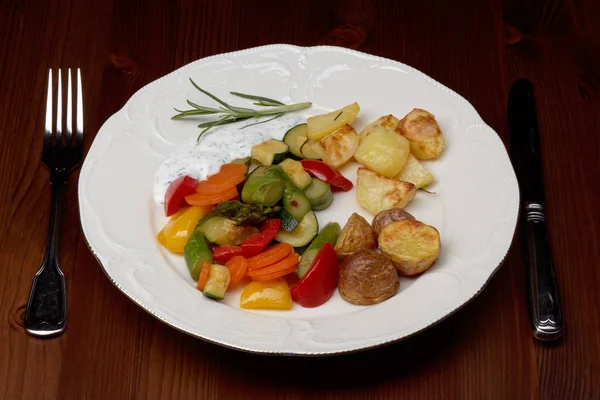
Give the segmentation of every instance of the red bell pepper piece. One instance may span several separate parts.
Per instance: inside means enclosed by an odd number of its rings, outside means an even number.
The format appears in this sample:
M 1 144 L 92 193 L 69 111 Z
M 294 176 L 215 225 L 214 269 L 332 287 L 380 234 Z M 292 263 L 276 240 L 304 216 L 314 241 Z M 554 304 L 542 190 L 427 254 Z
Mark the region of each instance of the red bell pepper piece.
M 220 264 L 224 264 L 230 259 L 235 256 L 243 255 L 242 253 L 242 249 L 240 246 L 224 245 L 222 246 L 217 246 L 212 249 L 213 259 L 216 263 Z
M 281 219 L 269 219 L 264 222 L 260 229 L 260 232 L 248 238 L 241 243 L 242 255 L 247 258 L 252 257 L 262 252 L 276 236 L 281 224 Z
M 187 175 L 183 175 L 175 180 L 169 185 L 165 194 L 164 204 L 164 208 L 166 216 L 171 216 L 178 210 L 183 202 L 184 197 L 195 192 L 197 180 Z
M 301 163 L 306 172 L 315 177 L 322 180 L 331 185 L 333 189 L 337 188 L 343 191 L 349 191 L 353 186 L 352 182 L 343 176 L 340 172 L 323 162 L 318 160 L 302 160 Z
M 303 307 L 310 308 L 320 306 L 330 299 L 337 287 L 338 282 L 339 264 L 337 256 L 331 243 L 326 242 L 320 250 L 307 273 L 291 290 L 292 299 Z

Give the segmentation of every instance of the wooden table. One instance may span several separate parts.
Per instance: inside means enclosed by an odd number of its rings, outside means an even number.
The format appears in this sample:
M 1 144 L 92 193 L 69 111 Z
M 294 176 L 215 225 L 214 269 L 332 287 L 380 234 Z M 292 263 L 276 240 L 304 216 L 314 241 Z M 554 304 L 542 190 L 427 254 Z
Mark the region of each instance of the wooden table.
M 180 398 L 235 399 L 239 398 L 422 399 L 596 399 L 600 398 L 600 253 L 600 184 L 599 140 L 600 116 L 600 5 L 589 0 L 519 1 L 444 0 L 394 1 L 183 1 L 130 0 L 116 1 L 21 0 L 0 2 L 0 181 L 3 193 L 0 199 L 0 395 L 3 399 Z M 70 323 L 64 336 L 46 341 L 26 336 L 21 325 L 31 281 L 43 256 L 50 196 L 48 173 L 40 164 L 47 68 L 82 66 L 85 75 L 86 149 L 103 122 L 143 85 L 193 60 L 217 53 L 280 42 L 302 45 L 335 44 L 398 60 L 420 70 L 465 96 L 507 143 L 506 103 L 508 90 L 514 78 L 527 77 L 534 82 L 539 109 L 546 184 L 548 220 L 566 322 L 563 340 L 554 345 L 540 344 L 532 338 L 527 317 L 525 273 L 520 247 L 516 241 L 506 262 L 481 295 L 452 317 L 412 339 L 369 352 L 323 359 L 266 357 L 241 353 L 196 340 L 161 323 L 130 301 L 109 282 L 84 242 L 78 220 L 76 174 L 70 179 L 62 221 L 60 259 L 68 281 Z

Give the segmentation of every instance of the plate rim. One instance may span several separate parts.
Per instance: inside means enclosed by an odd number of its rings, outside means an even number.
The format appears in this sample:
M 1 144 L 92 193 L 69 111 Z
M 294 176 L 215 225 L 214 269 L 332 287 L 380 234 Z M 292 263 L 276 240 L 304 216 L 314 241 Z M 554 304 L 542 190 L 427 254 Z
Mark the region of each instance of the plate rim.
M 294 351 L 290 352 L 273 350 L 262 350 L 243 346 L 205 337 L 168 320 L 144 304 L 116 281 L 110 274 L 103 264 L 98 253 L 92 244 L 84 223 L 84 208 L 82 204 L 82 193 L 84 174 L 80 174 L 78 178 L 78 199 L 80 222 L 85 243 L 100 266 L 104 274 L 114 286 L 139 307 L 166 325 L 195 338 L 230 349 L 252 354 L 274 356 L 313 357 L 328 357 L 363 352 L 390 345 L 410 338 L 427 330 L 449 318 L 466 306 L 481 294 L 504 263 L 514 243 L 520 212 L 521 193 L 519 187 L 515 185 L 516 203 L 516 214 L 511 224 L 512 236 L 502 258 L 478 289 L 474 291 L 469 298 L 442 316 L 426 323 L 423 327 L 403 336 L 396 338 L 362 346 L 355 346 L 344 350 L 324 351 Z M 150 82 L 143 86 L 130 96 L 123 106 L 106 119 L 99 128 L 88 152 L 93 148 L 96 137 L 108 123 L 125 109 L 142 93 L 185 68 L 203 62 L 235 55 L 240 55 L 270 49 L 291 49 L 298 52 L 305 52 L 323 50 L 331 50 L 357 56 L 363 59 L 379 60 L 387 63 L 391 63 L 411 72 L 416 73 L 429 82 L 450 95 L 458 99 L 473 111 L 481 127 L 492 132 L 501 144 L 507 156 L 509 156 L 507 148 L 497 132 L 483 120 L 478 112 L 470 102 L 458 93 L 426 74 L 408 65 L 396 60 L 360 51 L 337 46 L 322 45 L 312 46 L 301 46 L 284 43 L 277 43 L 252 47 L 210 55 L 181 65 L 172 71 Z M 509 170 L 516 179 L 514 168 L 509 158 Z M 82 164 L 81 171 L 86 166 L 87 156 Z

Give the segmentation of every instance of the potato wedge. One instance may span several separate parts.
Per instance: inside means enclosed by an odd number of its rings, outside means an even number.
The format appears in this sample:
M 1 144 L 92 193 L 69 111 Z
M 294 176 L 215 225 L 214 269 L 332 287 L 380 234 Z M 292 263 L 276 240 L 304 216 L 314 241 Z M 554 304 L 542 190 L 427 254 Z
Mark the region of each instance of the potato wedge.
M 345 125 L 353 123 L 360 111 L 359 103 L 355 102 L 347 106 L 329 113 L 312 116 L 307 119 L 307 124 L 308 130 L 307 132 L 308 138 L 314 141 L 318 141 L 338 129 Z
M 372 249 L 376 247 L 376 237 L 371 225 L 363 217 L 356 213 L 353 213 L 348 220 L 342 229 L 339 235 L 334 249 L 339 259 L 342 259 L 362 249 Z
M 411 153 L 418 159 L 428 159 L 437 158 L 442 152 L 445 146 L 445 140 L 440 128 L 435 119 L 434 115 L 425 110 L 415 108 L 404 117 L 400 122 L 398 126 L 398 132 L 409 140 Z
M 378 213 L 373 219 L 372 224 L 373 229 L 378 236 L 382 229 L 386 226 L 393 222 L 407 219 L 410 220 L 415 220 L 414 216 L 409 213 L 401 208 L 394 208 L 385 210 Z
M 417 189 L 424 187 L 432 183 L 434 179 L 433 175 L 427 170 L 423 166 L 412 154 L 409 154 L 407 161 L 404 167 L 400 173 L 397 178 L 407 182 L 413 183 Z
M 325 163 L 335 168 L 341 166 L 354 156 L 354 154 L 359 144 L 359 136 L 355 130 L 351 125 L 347 124 L 326 136 L 322 139 L 314 144 L 313 148 Z
M 360 166 L 357 171 L 357 176 L 356 195 L 358 203 L 372 213 L 376 214 L 384 210 L 398 207 L 403 208 L 412 200 L 415 195 L 417 190 L 414 184 L 393 178 L 388 178 Z
M 392 133 L 382 126 L 378 126 L 360 138 L 360 142 L 354 156 L 358 162 L 369 169 L 389 178 L 397 176 L 405 166 L 410 150 L 410 145 L 408 140 L 402 136 Z
M 367 136 L 374 130 L 378 127 L 381 126 L 385 128 L 391 132 L 395 132 L 400 121 L 398 118 L 391 114 L 383 116 L 374 121 L 362 129 L 359 136 Z
M 378 237 L 379 247 L 382 253 L 389 257 L 396 267 L 399 273 L 409 276 L 421 273 L 428 269 L 435 261 L 438 257 L 440 253 L 441 242 L 439 233 L 436 228 L 419 221 L 413 220 L 400 220 L 392 223 L 384 227 Z
M 382 302 L 393 296 L 397 293 L 399 286 L 399 281 L 398 274 L 392 262 L 386 257 L 373 250 L 360 250 L 346 258 L 340 267 L 338 286 L 341 297 L 346 301 L 353 304 L 362 305 L 370 305 Z

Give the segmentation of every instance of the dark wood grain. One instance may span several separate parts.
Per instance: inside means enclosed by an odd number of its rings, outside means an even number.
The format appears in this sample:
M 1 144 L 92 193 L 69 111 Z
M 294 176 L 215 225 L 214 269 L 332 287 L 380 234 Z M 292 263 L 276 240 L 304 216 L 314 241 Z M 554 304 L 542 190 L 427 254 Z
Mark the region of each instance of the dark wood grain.
M 271 1 L 45 0 L 0 1 L 0 186 L 3 190 L 0 205 L 0 399 L 52 399 L 117 398 L 296 399 L 493 399 L 600 399 L 600 267 L 599 151 L 600 139 L 600 4 L 589 0 L 482 1 L 478 0 L 365 1 Z M 43 258 L 50 194 L 47 171 L 40 164 L 46 74 L 48 68 L 81 66 L 85 71 L 86 149 L 103 122 L 121 107 L 136 90 L 155 79 L 200 57 L 270 43 L 339 45 L 402 61 L 420 70 L 466 97 L 507 144 L 506 103 L 508 90 L 515 77 L 531 78 L 538 100 L 546 185 L 548 220 L 566 322 L 564 338 L 554 346 L 535 342 L 530 333 L 526 304 L 525 272 L 519 242 L 515 242 L 506 262 L 479 297 L 444 322 L 408 340 L 368 352 L 322 359 L 265 357 L 237 352 L 196 340 L 162 324 L 128 300 L 105 277 L 82 237 L 77 211 L 76 174 L 69 181 L 61 227 L 60 260 L 68 281 L 69 322 L 66 334 L 53 340 L 34 339 L 23 332 L 22 319 L 32 278 Z

